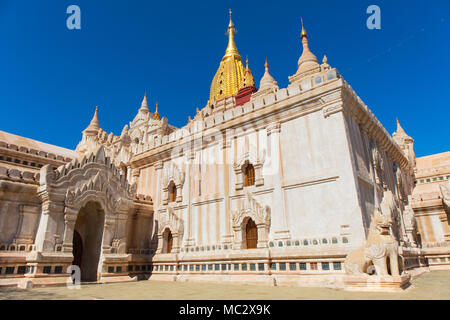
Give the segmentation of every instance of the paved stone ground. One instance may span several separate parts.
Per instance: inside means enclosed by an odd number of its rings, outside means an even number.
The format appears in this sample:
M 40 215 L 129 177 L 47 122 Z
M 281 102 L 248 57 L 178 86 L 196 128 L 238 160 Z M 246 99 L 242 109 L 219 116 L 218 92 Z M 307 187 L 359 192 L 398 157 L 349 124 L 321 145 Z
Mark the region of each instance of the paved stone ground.
M 36 288 L 25 290 L 14 288 L 0 288 L 0 299 L 26 300 L 31 299 L 80 299 L 84 300 L 101 299 L 135 299 L 156 300 L 160 299 L 177 300 L 215 300 L 219 299 L 244 300 L 294 299 L 294 300 L 327 299 L 418 299 L 446 300 L 450 299 L 450 271 L 434 271 L 423 274 L 412 281 L 412 286 L 401 293 L 350 292 L 336 289 L 293 287 L 275 287 L 255 285 L 240 285 L 208 283 L 181 282 L 148 281 L 114 284 L 92 285 L 84 285 L 78 290 L 71 290 L 65 287 L 58 287 Z

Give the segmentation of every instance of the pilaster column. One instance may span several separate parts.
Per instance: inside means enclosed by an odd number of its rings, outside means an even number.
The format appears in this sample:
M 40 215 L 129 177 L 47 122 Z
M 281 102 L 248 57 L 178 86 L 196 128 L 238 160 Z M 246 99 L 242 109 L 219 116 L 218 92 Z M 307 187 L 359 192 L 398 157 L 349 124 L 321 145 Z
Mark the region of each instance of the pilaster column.
M 128 218 L 128 214 L 126 213 L 117 213 L 115 219 L 115 233 L 114 237 L 112 241 L 112 247 L 116 248 L 116 253 L 121 254 L 127 253 L 126 252 L 127 241 L 126 234 L 126 227 Z
M 290 232 L 287 225 L 287 215 L 285 207 L 285 203 L 284 192 L 282 188 L 284 176 L 281 158 L 280 135 L 281 127 L 280 123 L 273 123 L 267 127 L 267 134 L 271 142 L 271 155 L 272 175 L 274 191 L 274 196 L 273 209 L 274 217 L 272 220 L 274 223 L 274 232 L 275 240 L 286 239 L 291 239 Z
M 258 235 L 257 248 L 267 248 L 268 244 L 267 233 L 267 227 L 265 223 L 259 223 L 261 224 L 257 224 L 257 233 Z
M 35 243 L 37 251 L 42 252 L 54 252 L 55 248 L 55 237 L 58 233 L 58 224 L 64 222 L 62 217 L 64 208 L 64 203 L 52 201 L 48 198 L 48 194 L 49 193 L 45 192 L 40 194 L 42 200 L 42 211 L 38 228 L 36 235 Z
M 239 250 L 240 249 L 245 249 L 243 236 L 244 231 L 243 226 L 239 225 L 240 226 L 233 226 L 234 236 L 235 234 L 233 249 Z
M 178 231 L 177 233 L 173 233 L 173 244 L 172 248 L 171 253 L 179 253 L 180 251 L 180 246 L 179 239 L 181 235 L 178 234 Z
M 255 175 L 255 186 L 262 186 L 264 183 L 264 179 L 262 175 L 262 166 L 263 166 L 259 159 L 258 160 L 258 161 L 255 165 L 254 163 Z
M 222 137 L 221 147 L 222 161 L 222 165 L 221 172 L 223 184 L 221 184 L 220 191 L 224 198 L 225 211 L 222 218 L 224 219 L 223 222 L 224 228 L 221 241 L 223 243 L 232 244 L 233 238 L 231 223 L 231 214 L 230 212 L 231 208 L 229 195 L 230 193 L 230 175 L 231 161 L 232 157 L 227 156 L 231 148 L 231 140 L 224 134 Z
M 160 233 L 158 233 L 158 245 L 157 252 L 155 253 L 160 254 L 161 254 L 163 250 L 164 244 L 165 246 L 162 232 Z
M 132 175 L 132 179 L 131 183 L 137 183 L 138 181 L 138 179 L 140 175 L 140 170 L 139 168 L 135 168 L 134 170 L 133 168 Z
M 187 156 L 188 156 L 187 160 L 186 171 L 186 178 L 185 185 L 188 202 L 186 227 L 187 233 L 186 237 L 184 241 L 184 246 L 190 247 L 188 246 L 194 245 L 194 241 L 192 238 L 193 231 L 192 230 L 192 209 L 191 198 L 192 196 L 191 185 L 193 182 L 193 178 L 191 175 L 193 163 L 192 163 L 195 158 L 195 152 L 191 150 L 191 151 L 187 152 Z
M 183 198 L 182 195 L 182 184 L 177 184 L 176 187 L 177 196 L 176 197 L 176 202 L 181 203 Z
M 162 181 L 162 176 L 163 162 L 158 160 L 155 164 L 156 177 L 157 181 L 157 186 L 162 186 L 162 190 L 156 190 L 155 194 L 154 205 L 156 205 L 156 210 L 158 209 L 162 202 L 162 204 L 164 204 L 164 196 L 167 191 L 167 186 L 163 186 Z M 161 196 L 161 191 L 163 192 L 163 199 L 161 199 L 160 194 Z M 164 191 L 164 187 L 166 187 L 166 191 Z
M 168 203 L 168 199 L 169 195 L 168 192 L 168 188 L 169 187 L 165 186 L 164 185 L 162 189 L 163 193 L 162 205 L 167 205 Z
M 63 252 L 72 253 L 73 247 L 73 237 L 78 211 L 77 209 L 66 207 L 65 212 L 64 220 L 65 226 L 63 238 L 63 245 L 62 250 Z
M 110 253 L 111 248 L 111 244 L 115 234 L 114 235 L 115 227 L 116 220 L 114 216 L 114 215 L 106 213 L 105 214 L 105 218 L 103 235 L 102 248 L 102 252 L 105 253 Z
M 240 166 L 236 165 L 235 164 L 234 169 L 236 177 L 235 191 L 236 190 L 242 190 L 244 185 L 243 180 L 243 176 L 242 169 Z

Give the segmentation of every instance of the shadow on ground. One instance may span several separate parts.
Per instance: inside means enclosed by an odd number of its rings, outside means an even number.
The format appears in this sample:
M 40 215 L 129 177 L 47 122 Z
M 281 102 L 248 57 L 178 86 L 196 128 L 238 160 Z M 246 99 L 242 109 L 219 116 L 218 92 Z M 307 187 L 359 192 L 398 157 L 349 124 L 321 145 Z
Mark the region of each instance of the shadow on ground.
M 96 299 L 106 299 L 121 300 L 125 299 L 154 300 L 166 299 L 171 300 L 218 300 L 222 299 L 231 300 L 298 300 L 333 299 L 343 300 L 360 299 L 405 299 L 446 300 L 450 299 L 450 271 L 433 271 L 422 275 L 412 281 L 412 285 L 403 292 L 395 293 L 369 292 L 350 292 L 337 289 L 297 287 L 277 287 L 253 285 L 184 282 L 145 281 L 98 285 L 84 285 L 79 289 L 69 289 L 65 287 L 59 287 L 37 288 L 22 290 L 15 288 L 0 288 L 0 299 L 19 300 L 39 299 L 48 300 L 75 299 L 89 300 Z

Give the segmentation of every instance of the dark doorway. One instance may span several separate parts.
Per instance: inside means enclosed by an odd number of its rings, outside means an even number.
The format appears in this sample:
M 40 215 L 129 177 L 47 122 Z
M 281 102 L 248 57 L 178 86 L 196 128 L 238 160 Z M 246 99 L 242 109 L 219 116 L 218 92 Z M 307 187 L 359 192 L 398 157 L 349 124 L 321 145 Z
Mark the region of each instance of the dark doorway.
M 166 253 L 171 253 L 173 245 L 173 237 L 171 231 L 168 229 L 166 229 L 165 232 L 165 238 L 167 245 Z
M 101 265 L 102 244 L 104 227 L 105 215 L 99 203 L 91 201 L 80 209 L 74 229 L 73 246 L 74 261 L 73 264 L 79 266 L 81 270 L 81 281 L 86 281 L 90 282 L 99 280 L 101 271 Z
M 72 263 L 72 265 L 76 265 L 80 267 L 81 269 L 81 262 L 83 250 L 83 246 L 82 239 L 79 233 L 75 229 L 73 237 L 73 251 L 74 259 Z
M 247 249 L 252 249 L 257 248 L 257 242 L 258 238 L 257 233 L 257 227 L 255 223 L 252 219 L 249 219 L 246 225 L 246 239 Z

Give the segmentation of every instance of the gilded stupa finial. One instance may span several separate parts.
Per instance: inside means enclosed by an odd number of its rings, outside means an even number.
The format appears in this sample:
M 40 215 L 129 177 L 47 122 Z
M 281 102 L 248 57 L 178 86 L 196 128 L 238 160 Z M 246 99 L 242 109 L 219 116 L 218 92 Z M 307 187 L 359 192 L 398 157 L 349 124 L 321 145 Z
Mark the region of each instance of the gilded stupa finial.
M 255 85 L 254 77 L 253 76 L 250 69 L 249 70 L 249 65 L 248 54 L 246 57 L 246 67 L 244 71 L 244 81 L 242 85 L 242 89 L 244 87 L 254 87 Z
M 158 110 L 159 105 L 157 101 L 156 103 L 154 117 L 155 120 L 161 120 L 160 117 Z
M 301 38 L 306 37 L 307 37 L 307 33 L 304 27 L 303 20 L 301 16 L 301 26 L 302 24 Z
M 226 49 L 225 54 L 221 60 L 219 67 L 212 81 L 210 89 L 210 95 L 209 102 L 212 103 L 221 99 L 234 95 L 244 86 L 245 79 L 245 66 L 242 58 L 239 54 L 238 50 L 236 46 L 234 37 L 237 32 L 232 21 L 231 12 L 231 8 L 229 11 L 230 17 L 227 32 L 228 38 L 228 45 Z
M 230 19 L 228 27 L 227 33 L 229 37 L 228 48 L 227 46 L 226 52 L 224 58 L 229 57 L 234 55 L 239 56 L 239 55 L 234 39 L 234 35 L 237 33 L 234 24 L 233 24 L 231 15 L 232 13 L 231 9 L 229 9 Z

